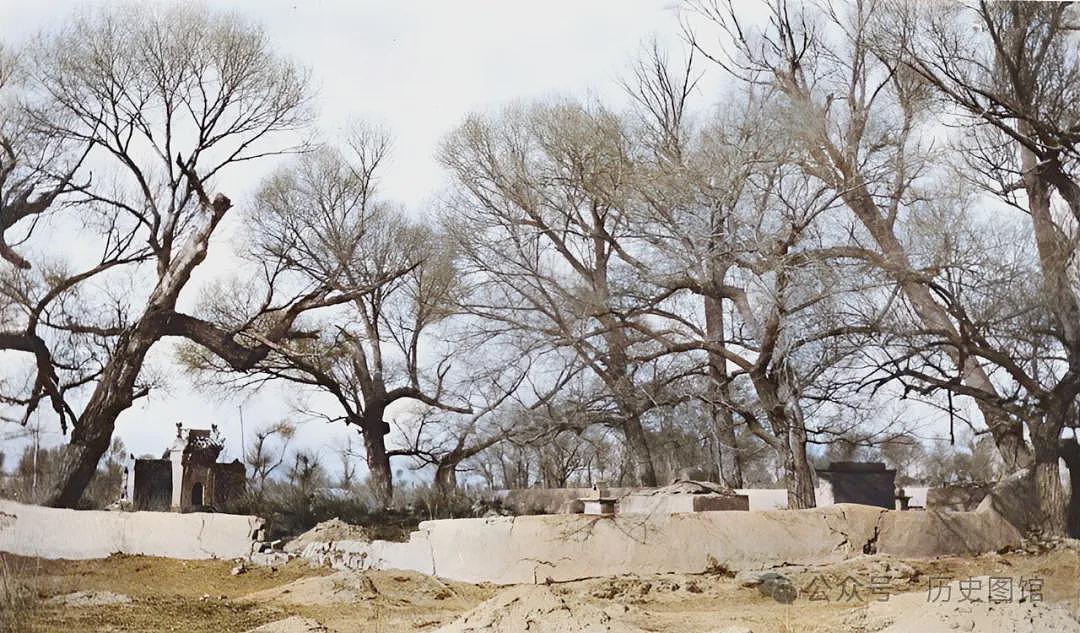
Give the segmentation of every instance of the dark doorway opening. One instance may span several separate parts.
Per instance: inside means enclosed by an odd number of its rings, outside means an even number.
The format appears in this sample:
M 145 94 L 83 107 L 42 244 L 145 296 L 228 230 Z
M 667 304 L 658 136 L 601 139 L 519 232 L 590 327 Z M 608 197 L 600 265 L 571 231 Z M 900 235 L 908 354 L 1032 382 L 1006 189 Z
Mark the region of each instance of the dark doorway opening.
M 197 507 L 203 505 L 203 483 L 195 483 L 192 488 L 191 497 L 191 505 Z

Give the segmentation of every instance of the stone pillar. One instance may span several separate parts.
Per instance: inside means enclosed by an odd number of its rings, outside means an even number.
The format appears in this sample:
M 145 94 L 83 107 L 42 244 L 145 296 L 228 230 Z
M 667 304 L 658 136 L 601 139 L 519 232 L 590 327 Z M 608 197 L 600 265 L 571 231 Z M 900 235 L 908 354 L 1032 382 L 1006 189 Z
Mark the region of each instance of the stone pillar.
M 183 459 L 186 443 L 179 436 L 169 451 L 169 458 L 171 462 L 172 472 L 172 484 L 171 507 L 172 511 L 178 511 L 181 509 L 184 480 L 183 476 L 184 472 Z

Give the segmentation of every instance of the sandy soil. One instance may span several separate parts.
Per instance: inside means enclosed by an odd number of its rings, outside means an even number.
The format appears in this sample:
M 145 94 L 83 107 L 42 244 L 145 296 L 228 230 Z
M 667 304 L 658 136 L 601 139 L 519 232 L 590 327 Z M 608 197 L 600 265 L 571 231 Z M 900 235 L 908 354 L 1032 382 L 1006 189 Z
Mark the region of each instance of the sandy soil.
M 900 561 L 880 556 L 863 557 L 838 565 L 812 568 L 786 567 L 777 569 L 800 591 L 793 604 L 781 604 L 753 584 L 755 574 L 672 575 L 602 579 L 535 587 L 506 588 L 450 582 L 406 572 L 336 573 L 295 561 L 276 569 L 254 568 L 234 577 L 232 561 L 182 561 L 126 556 L 94 561 L 8 560 L 35 587 L 40 599 L 27 627 L 33 631 L 171 631 L 241 632 L 256 629 L 286 633 L 313 631 L 380 633 L 493 631 L 588 632 L 600 631 L 678 633 L 733 631 L 759 633 L 786 632 L 933 631 L 937 625 L 964 631 L 970 622 L 980 631 L 1070 631 L 1080 610 L 1080 549 L 1062 549 L 1038 554 L 1015 553 L 921 561 Z M 987 593 L 990 577 L 1011 578 L 1015 605 L 961 603 L 965 593 L 971 598 Z M 1039 579 L 1042 600 L 1021 602 L 1021 579 Z M 81 596 L 109 595 L 109 600 L 74 600 L 62 598 L 79 592 Z M 952 596 L 946 600 L 940 588 L 951 580 L 951 586 Z M 131 598 L 129 603 L 114 598 L 118 595 Z

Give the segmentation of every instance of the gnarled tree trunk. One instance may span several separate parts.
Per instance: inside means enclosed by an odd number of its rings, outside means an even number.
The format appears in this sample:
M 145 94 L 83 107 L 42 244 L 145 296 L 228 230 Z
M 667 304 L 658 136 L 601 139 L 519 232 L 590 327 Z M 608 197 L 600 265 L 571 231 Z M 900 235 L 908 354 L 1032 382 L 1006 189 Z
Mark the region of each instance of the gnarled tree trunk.
M 446 497 L 454 495 L 457 490 L 457 485 L 456 470 L 459 463 L 457 459 L 448 459 L 440 460 L 436 466 L 436 471 L 434 479 L 434 485 L 437 491 L 441 496 Z
M 627 453 L 627 462 L 631 469 L 631 477 L 633 485 L 648 487 L 657 487 L 658 482 L 647 437 L 639 416 L 633 415 L 622 421 L 621 427 L 625 440 L 625 445 Z
M 1045 423 L 1032 430 L 1031 440 L 1034 450 L 1033 481 L 1040 514 L 1039 527 L 1044 534 L 1064 537 L 1067 533 L 1066 508 L 1069 502 L 1060 478 L 1059 463 L 1059 443 L 1060 427 Z
M 123 336 L 112 357 L 102 373 L 98 383 L 72 432 L 70 442 L 64 449 L 58 468 L 57 482 L 47 502 L 49 506 L 72 508 L 77 506 L 96 471 L 98 463 L 110 446 L 117 417 L 133 403 L 135 384 L 147 352 L 157 338 L 147 332 L 137 329 Z
M 1059 443 L 1059 454 L 1069 470 L 1071 493 L 1066 518 L 1068 536 L 1075 538 L 1080 538 L 1080 444 L 1075 437 L 1070 440 L 1062 439 Z
M 364 412 L 364 416 L 360 424 L 361 432 L 365 447 L 365 458 L 368 469 L 368 485 L 378 505 L 382 508 L 388 508 L 392 504 L 394 487 L 390 458 L 386 446 L 385 438 L 389 430 L 382 418 L 383 412 L 381 407 L 372 406 Z

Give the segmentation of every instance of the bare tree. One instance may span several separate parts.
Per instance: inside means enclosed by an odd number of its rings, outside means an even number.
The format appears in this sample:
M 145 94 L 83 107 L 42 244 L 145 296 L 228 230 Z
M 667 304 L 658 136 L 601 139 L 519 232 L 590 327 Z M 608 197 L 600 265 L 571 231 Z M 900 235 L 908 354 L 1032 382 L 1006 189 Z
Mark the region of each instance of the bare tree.
M 766 84 L 780 104 L 788 135 L 800 142 L 800 151 L 791 157 L 804 171 L 832 189 L 852 213 L 861 231 L 852 230 L 848 256 L 874 265 L 888 273 L 924 328 L 959 338 L 959 330 L 945 306 L 932 292 L 930 280 L 902 239 L 898 225 L 922 194 L 918 185 L 934 155 L 921 136 L 929 94 L 924 83 L 912 73 L 895 72 L 895 62 L 876 56 L 869 30 L 870 17 L 877 2 L 858 1 L 848 5 L 828 5 L 816 13 L 781 1 L 771 4 L 769 27 L 756 36 L 741 24 L 732 5 L 710 0 L 690 3 L 691 8 L 717 26 L 722 37 L 715 47 L 704 40 L 701 30 L 686 29 L 694 46 L 734 77 L 759 85 Z M 982 416 L 1008 464 L 1015 469 L 1030 462 L 1030 450 L 1024 441 L 1022 421 L 1000 408 L 986 403 L 988 399 L 1004 399 L 982 364 L 953 345 L 950 355 L 966 388 L 989 396 L 979 400 Z
M 633 88 L 643 129 L 635 134 L 638 199 L 630 216 L 636 247 L 618 249 L 618 256 L 640 276 L 639 287 L 659 290 L 646 310 L 651 319 L 636 321 L 632 326 L 661 344 L 661 352 L 705 359 L 710 388 L 703 400 L 715 410 L 722 409 L 775 451 L 784 467 L 791 508 L 803 508 L 815 505 L 813 473 L 807 450 L 809 442 L 828 443 L 840 434 L 831 416 L 821 414 L 827 405 L 849 409 L 867 399 L 841 387 L 852 380 L 842 367 L 848 351 L 832 340 L 843 329 L 841 309 L 848 296 L 873 289 L 875 282 L 862 273 L 863 264 L 851 258 L 845 244 L 831 236 L 826 221 L 838 205 L 839 195 L 787 161 L 799 146 L 787 139 L 772 102 L 753 89 L 736 92 L 726 105 L 727 113 L 701 124 L 689 108 L 693 57 L 676 73 L 655 49 L 638 68 Z M 704 299 L 704 315 L 687 311 L 683 305 L 686 296 Z M 807 422 L 806 409 L 817 410 L 816 422 Z M 880 439 L 883 429 L 872 432 Z
M 449 223 L 458 244 L 472 291 L 464 308 L 494 331 L 517 332 L 537 354 L 570 354 L 595 377 L 601 387 L 597 392 L 607 411 L 604 423 L 621 431 L 635 484 L 655 486 L 657 479 L 642 415 L 652 408 L 669 404 L 669 386 L 683 376 L 670 358 L 656 358 L 654 342 L 626 324 L 635 318 L 640 289 L 631 287 L 617 250 L 627 236 L 629 199 L 633 194 L 634 167 L 627 130 L 618 116 L 602 108 L 589 108 L 572 102 L 512 108 L 497 117 L 472 116 L 444 142 L 440 157 L 459 183 Z
M 349 297 L 324 286 L 297 287 L 287 296 L 274 288 L 279 262 L 264 262 L 262 295 L 242 321 L 223 327 L 178 311 L 178 300 L 196 268 L 205 260 L 211 238 L 233 205 L 225 195 L 210 196 L 211 183 L 232 166 L 296 148 L 296 135 L 308 122 L 306 74 L 273 56 L 262 31 L 235 16 L 174 5 L 75 16 L 62 28 L 44 36 L 29 65 L 30 96 L 26 113 L 51 141 L 88 145 L 87 158 L 72 161 L 78 168 L 64 179 L 72 222 L 83 227 L 80 235 L 91 263 L 76 273 L 50 274 L 17 300 L 27 314 L 20 341 L 2 340 L 5 348 L 27 351 L 25 339 L 41 341 L 53 357 L 59 348 L 72 362 L 59 362 L 37 349 L 39 384 L 24 401 L 33 408 L 55 373 L 59 399 L 53 398 L 62 422 L 73 427 L 50 503 L 68 507 L 76 504 L 111 438 L 116 418 L 152 386 L 141 373 L 149 350 L 164 337 L 177 336 L 197 342 L 238 368 L 248 367 L 268 352 L 272 343 L 295 335 L 292 325 L 305 310 L 347 301 Z M 128 287 L 84 297 L 77 291 L 92 277 L 98 283 L 126 281 Z M 87 400 L 78 415 L 65 397 L 68 391 L 87 391 Z
M 306 154 L 271 177 L 257 193 L 257 210 L 253 215 L 253 257 L 285 262 L 282 270 L 302 284 L 331 288 L 353 299 L 318 317 L 318 336 L 274 344 L 272 352 L 240 374 L 234 366 L 209 353 L 186 355 L 192 365 L 215 373 L 217 379 L 243 387 L 280 379 L 332 396 L 338 412 L 316 414 L 357 427 L 363 439 L 370 484 L 378 502 L 387 507 L 393 499 L 392 458 L 416 456 L 410 446 L 388 447 L 391 411 L 419 404 L 464 414 L 471 412 L 468 403 L 448 392 L 447 377 L 453 362 L 432 331 L 452 314 L 458 283 L 448 242 L 429 227 L 409 221 L 403 212 L 377 199 L 375 183 L 390 144 L 386 134 L 372 127 L 357 126 L 349 137 L 347 155 L 328 147 Z M 230 303 L 229 295 L 219 295 L 207 309 L 228 314 L 244 308 Z
M 515 372 L 518 363 L 498 364 L 484 371 L 481 363 L 475 361 L 471 365 L 475 375 L 469 381 L 469 401 L 472 405 L 472 413 L 466 414 L 432 407 L 417 417 L 412 424 L 410 447 L 418 465 L 435 467 L 434 484 L 437 491 L 445 496 L 454 493 L 458 486 L 457 473 L 478 455 L 503 442 L 533 444 L 551 435 L 555 427 L 531 423 L 530 413 L 547 406 L 574 373 L 569 371 L 556 379 L 553 386 L 542 394 L 522 386 L 528 379 L 529 366 Z M 531 401 L 526 406 L 523 401 L 526 397 Z
M 691 97 L 698 80 L 692 47 L 681 69 L 673 69 L 665 52 L 655 43 L 633 68 L 632 78 L 625 81 L 624 86 L 643 116 L 647 145 L 656 159 L 676 173 L 686 168 L 686 147 L 693 133 L 688 114 Z M 716 293 L 702 293 L 706 336 L 711 344 L 707 352 L 709 385 L 707 401 L 713 420 L 718 468 L 721 479 L 733 488 L 743 488 L 742 461 L 737 439 L 735 419 L 731 408 L 722 404 L 730 399 L 730 377 L 724 351 L 725 339 L 725 320 L 724 299 Z M 745 161 L 719 186 L 711 179 L 713 192 L 723 192 L 721 198 L 706 206 L 710 211 L 708 226 L 704 234 L 708 243 L 700 263 L 710 287 L 722 287 L 731 264 L 730 258 L 724 257 L 725 225 L 723 219 L 724 203 L 738 198 L 746 171 L 753 161 Z M 647 207 L 656 210 L 657 199 L 646 195 Z M 665 208 L 660 215 L 670 221 L 674 214 Z
M 316 452 L 305 450 L 298 450 L 293 453 L 293 458 L 287 472 L 289 483 L 293 485 L 302 498 L 309 499 L 315 493 L 316 489 L 326 484 L 326 477 L 320 455 Z
M 251 477 L 256 483 L 256 493 L 260 495 L 265 491 L 267 481 L 272 475 L 285 461 L 288 447 L 296 432 L 295 426 L 286 420 L 266 425 L 255 431 L 255 441 L 247 450 L 244 455 L 246 466 L 251 469 Z
M 73 189 L 72 174 L 85 157 L 87 143 L 71 142 L 43 132 L 26 110 L 25 105 L 30 89 L 26 73 L 27 59 L 0 44 L 0 259 L 0 315 L 4 324 L 0 331 L 0 348 L 28 354 L 34 360 L 27 390 L 8 394 L 0 389 L 0 402 L 21 411 L 16 419 L 0 414 L 1 419 L 27 424 L 43 399 L 47 401 L 63 422 L 74 417 L 64 399 L 64 389 L 55 367 L 56 359 L 45 338 L 32 328 L 36 295 L 45 292 L 43 276 L 50 275 L 56 288 L 63 290 L 67 271 L 50 270 L 39 276 L 30 271 L 32 264 L 15 250 L 29 239 L 34 226 L 54 208 L 57 197 Z M 86 278 L 101 271 L 97 268 L 82 273 Z
M 940 8 L 893 5 L 880 25 L 885 50 L 897 59 L 898 70 L 912 73 L 962 113 L 959 123 L 966 133 L 957 140 L 961 158 L 958 173 L 1009 208 L 1019 210 L 1030 231 L 1034 257 L 1018 259 L 1017 268 L 1029 263 L 1031 274 L 994 278 L 998 304 L 1012 312 L 1011 318 L 988 322 L 980 318 L 986 291 L 970 292 L 963 283 L 944 284 L 940 293 L 950 302 L 952 318 L 960 324 L 959 348 L 965 354 L 999 368 L 1014 391 L 1006 401 L 982 392 L 969 394 L 990 405 L 1010 409 L 1026 424 L 1034 451 L 1033 481 L 1041 512 L 1037 527 L 1058 535 L 1066 530 L 1066 500 L 1058 469 L 1063 427 L 1076 425 L 1077 398 L 1080 393 L 1080 285 L 1077 281 L 1077 244 L 1080 237 L 1080 175 L 1078 171 L 1080 115 L 1074 103 L 1080 92 L 1080 46 L 1075 39 L 1076 9 L 1067 3 L 1032 4 L 979 2 L 969 7 Z M 919 375 L 921 382 L 959 392 L 957 387 L 935 376 Z M 1073 512 L 1071 531 L 1080 532 L 1080 513 Z

